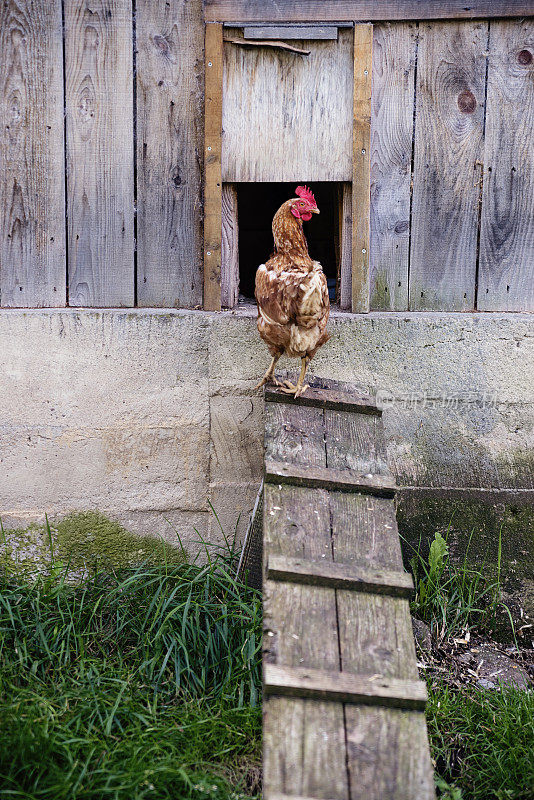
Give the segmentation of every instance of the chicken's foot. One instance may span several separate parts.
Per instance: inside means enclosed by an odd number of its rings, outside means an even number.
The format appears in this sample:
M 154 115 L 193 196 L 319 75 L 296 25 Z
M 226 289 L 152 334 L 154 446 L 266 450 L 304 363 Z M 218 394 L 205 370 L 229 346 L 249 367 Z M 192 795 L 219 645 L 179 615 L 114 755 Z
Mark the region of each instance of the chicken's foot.
M 308 364 L 312 359 L 306 356 L 301 359 L 301 370 L 296 386 L 289 381 L 284 381 L 284 385 L 280 387 L 282 391 L 288 394 L 292 394 L 297 397 L 301 396 L 309 388 L 309 384 L 304 384 L 304 380 Z
M 272 357 L 271 363 L 263 378 L 253 389 L 258 389 L 270 382 L 279 387 L 284 385 L 276 378 L 274 373 L 275 367 L 282 354 L 281 353 Z

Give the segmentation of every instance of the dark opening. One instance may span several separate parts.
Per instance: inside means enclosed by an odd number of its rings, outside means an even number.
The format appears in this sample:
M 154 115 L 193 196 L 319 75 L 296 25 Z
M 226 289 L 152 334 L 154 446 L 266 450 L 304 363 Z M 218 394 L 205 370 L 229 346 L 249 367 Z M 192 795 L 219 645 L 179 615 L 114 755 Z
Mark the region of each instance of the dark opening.
M 260 264 L 265 263 L 275 251 L 271 227 L 274 214 L 285 201 L 295 196 L 296 183 L 292 183 L 237 183 L 239 254 L 239 288 L 240 300 L 247 300 L 254 297 L 255 274 Z M 339 228 L 338 216 L 340 184 L 328 182 L 308 182 L 314 194 L 320 213 L 304 224 L 304 231 L 307 239 L 310 256 L 321 263 L 328 281 L 330 298 L 333 303 L 336 299 L 337 277 L 338 276 Z

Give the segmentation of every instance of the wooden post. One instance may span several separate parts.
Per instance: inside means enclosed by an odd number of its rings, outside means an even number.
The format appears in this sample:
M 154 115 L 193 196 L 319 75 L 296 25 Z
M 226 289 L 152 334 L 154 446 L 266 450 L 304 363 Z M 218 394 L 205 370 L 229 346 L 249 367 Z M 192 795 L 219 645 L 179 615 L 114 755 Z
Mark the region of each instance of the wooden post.
M 370 219 L 370 142 L 372 55 L 373 26 L 369 24 L 356 24 L 354 28 L 354 96 L 353 119 L 353 170 L 352 193 L 352 311 L 356 313 L 369 312 L 369 269 Z
M 206 24 L 205 41 L 205 142 L 204 151 L 205 177 L 204 206 L 205 210 L 204 225 L 204 310 L 221 311 L 221 249 L 222 227 L 222 185 L 221 170 L 222 106 L 223 44 L 223 25 L 216 23 Z
M 224 308 L 232 308 L 238 303 L 239 279 L 238 219 L 237 193 L 236 184 L 224 183 L 222 194 L 222 230 L 221 253 L 221 303 Z

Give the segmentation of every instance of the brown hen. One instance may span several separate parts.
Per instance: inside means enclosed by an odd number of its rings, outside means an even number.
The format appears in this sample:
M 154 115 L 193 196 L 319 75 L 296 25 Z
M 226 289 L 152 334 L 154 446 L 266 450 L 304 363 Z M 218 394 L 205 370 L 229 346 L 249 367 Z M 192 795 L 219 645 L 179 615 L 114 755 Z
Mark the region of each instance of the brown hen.
M 304 382 L 307 367 L 319 347 L 327 341 L 329 336 L 326 330 L 329 313 L 329 298 L 326 278 L 320 263 L 310 258 L 303 230 L 303 221 L 309 221 L 312 214 L 319 213 L 313 193 L 306 187 L 300 186 L 296 189 L 297 196 L 285 202 L 274 215 L 272 227 L 275 247 L 275 254 L 257 269 L 255 288 L 258 311 L 257 327 L 261 337 L 266 342 L 272 357 L 271 364 L 257 388 L 271 381 L 285 391 L 298 397 L 309 388 Z M 301 371 L 296 385 L 286 381 L 282 383 L 275 378 L 275 364 L 284 353 L 290 357 L 301 358 Z

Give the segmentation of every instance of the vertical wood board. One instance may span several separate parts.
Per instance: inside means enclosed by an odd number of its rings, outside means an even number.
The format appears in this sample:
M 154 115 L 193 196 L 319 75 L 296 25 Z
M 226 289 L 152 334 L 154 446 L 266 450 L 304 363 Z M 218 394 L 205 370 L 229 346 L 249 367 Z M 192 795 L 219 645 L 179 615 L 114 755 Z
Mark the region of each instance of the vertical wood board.
M 237 188 L 232 184 L 223 184 L 222 199 L 221 284 L 221 305 L 226 308 L 232 308 L 237 304 L 239 288 L 239 254 Z
M 137 297 L 139 306 L 174 307 L 194 307 L 202 304 L 201 156 L 202 140 L 203 59 L 204 31 L 201 0 L 170 0 L 164 3 L 154 3 L 149 0 L 136 0 L 137 204 Z
M 434 775 L 429 750 L 427 729 L 424 712 L 353 706 L 346 705 L 345 718 L 348 756 L 347 763 L 350 778 L 351 800 L 435 800 Z
M 342 704 L 272 697 L 264 700 L 264 787 L 266 796 L 276 792 L 319 798 L 337 797 L 348 800 L 348 793 Z M 274 586 L 270 580 L 264 583 L 264 657 L 267 662 L 339 670 L 339 647 L 337 629 L 335 591 L 330 589 L 315 590 L 309 587 L 292 584 Z M 264 536 L 266 553 L 332 559 L 329 522 L 328 493 L 285 486 L 265 485 Z M 315 460 L 321 460 L 321 446 L 324 454 L 324 444 L 314 436 Z
M 0 302 L 3 307 L 64 306 L 66 298 L 63 85 L 62 23 L 60 0 L 43 3 L 36 0 L 9 0 L 0 6 L 0 47 L 3 65 L 0 78 L 0 115 L 2 119 L 0 138 Z
M 132 13 L 131 0 L 97 0 L 90 4 L 83 0 L 64 0 L 65 31 L 66 115 L 68 235 L 69 304 L 75 306 L 132 306 L 134 302 L 134 210 Z
M 372 64 L 373 25 L 369 24 L 359 24 L 354 27 L 353 107 L 352 221 L 352 311 L 356 313 L 369 312 L 369 305 L 370 193 L 370 150 Z
M 383 23 L 374 27 L 372 93 L 371 137 L 370 279 L 371 310 L 406 310 L 408 306 L 408 277 L 411 183 L 415 61 L 417 28 L 415 23 Z
M 245 46 L 225 42 L 223 104 L 223 139 L 222 172 L 224 181 L 297 181 L 352 181 L 351 113 L 352 103 L 352 30 L 341 29 L 338 41 L 303 40 L 298 42 L 298 47 L 311 52 L 307 55 L 262 46 Z M 230 30 L 232 37 L 240 35 L 238 30 Z
M 350 310 L 352 303 L 352 183 L 344 182 L 341 187 L 340 210 L 339 241 L 339 257 L 340 261 L 339 270 L 339 297 L 340 307 L 344 310 Z
M 328 467 L 337 470 L 347 470 L 364 475 L 389 475 L 383 429 L 382 418 L 373 415 L 357 414 L 350 412 L 325 410 L 325 442 Z
M 534 19 L 515 21 L 496 21 L 491 23 L 490 34 L 483 189 L 481 223 L 478 297 L 478 310 L 534 311 Z
M 433 310 L 466 311 L 474 308 L 480 167 L 483 143 L 484 107 L 488 22 L 452 23 L 422 23 L 419 28 L 414 165 L 414 179 L 412 207 L 409 304 L 411 310 Z
M 221 307 L 222 189 L 221 164 L 223 37 L 222 25 L 213 23 L 206 25 L 205 33 L 205 125 L 204 150 L 204 310 L 219 311 Z

